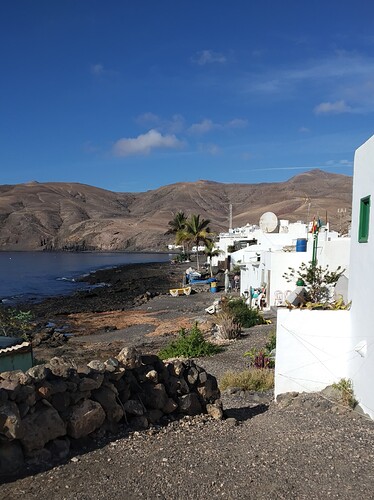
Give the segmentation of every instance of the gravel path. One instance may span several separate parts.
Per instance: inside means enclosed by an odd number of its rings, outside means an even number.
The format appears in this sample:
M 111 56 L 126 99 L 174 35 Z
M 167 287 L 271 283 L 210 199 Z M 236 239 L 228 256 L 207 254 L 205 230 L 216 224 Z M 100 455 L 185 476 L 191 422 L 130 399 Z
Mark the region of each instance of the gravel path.
M 45 472 L 0 486 L 0 497 L 6 499 L 24 498 L 31 499 L 99 499 L 116 497 L 130 499 L 193 499 L 221 498 L 238 499 L 262 499 L 266 498 L 295 499 L 313 498 L 368 499 L 373 497 L 374 480 L 373 461 L 374 428 L 372 423 L 347 411 L 337 413 L 319 396 L 298 397 L 288 406 L 277 405 L 246 407 L 238 424 L 231 419 L 217 421 L 204 417 L 186 418 L 165 428 L 142 432 L 110 442 L 95 450 L 73 457 L 65 464 Z
M 33 475 L 27 469 L 24 477 L 0 485 L 0 499 L 101 499 L 105 498 L 146 499 L 263 499 L 267 498 L 288 499 L 371 499 L 374 495 L 374 423 L 352 411 L 345 409 L 317 394 L 289 395 L 276 404 L 268 393 L 263 396 L 226 391 L 222 396 L 227 419 L 219 421 L 206 416 L 188 417 L 164 427 L 115 437 L 97 442 L 96 449 L 81 449 L 71 454 L 66 463 Z M 213 357 L 199 360 L 200 364 L 219 379 L 226 370 L 241 370 L 249 365 L 243 353 L 254 346 L 261 347 L 274 327 L 273 323 L 252 328 L 238 341 L 230 344 L 225 351 Z M 209 293 L 201 293 L 175 299 L 162 295 L 139 306 L 138 310 L 165 311 L 165 318 L 178 317 L 182 313 L 191 317 L 204 316 L 203 309 L 213 301 Z M 141 331 L 133 330 L 132 339 L 139 335 L 139 343 L 153 342 L 152 338 L 141 336 Z

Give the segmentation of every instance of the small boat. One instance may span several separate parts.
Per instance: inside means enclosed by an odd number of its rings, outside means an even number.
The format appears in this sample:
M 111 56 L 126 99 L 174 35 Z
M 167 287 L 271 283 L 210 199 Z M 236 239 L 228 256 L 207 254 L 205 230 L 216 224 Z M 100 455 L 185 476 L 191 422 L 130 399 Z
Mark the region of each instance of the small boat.
M 169 290 L 171 295 L 174 297 L 181 295 L 190 295 L 191 291 L 191 287 L 189 286 L 185 287 L 172 289 Z

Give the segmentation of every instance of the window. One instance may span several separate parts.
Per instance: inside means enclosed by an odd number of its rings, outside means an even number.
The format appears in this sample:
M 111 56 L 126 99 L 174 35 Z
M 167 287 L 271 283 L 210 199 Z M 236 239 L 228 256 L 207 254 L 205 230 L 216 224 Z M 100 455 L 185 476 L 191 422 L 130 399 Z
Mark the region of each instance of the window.
M 358 240 L 360 243 L 364 243 L 368 241 L 369 229 L 370 207 L 370 195 L 361 199 L 360 202 L 359 228 Z

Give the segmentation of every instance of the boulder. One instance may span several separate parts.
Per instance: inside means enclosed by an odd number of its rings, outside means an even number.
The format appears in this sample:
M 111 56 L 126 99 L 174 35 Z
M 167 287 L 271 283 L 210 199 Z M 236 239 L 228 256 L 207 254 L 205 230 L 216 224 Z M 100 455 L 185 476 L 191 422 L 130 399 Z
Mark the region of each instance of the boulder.
M 156 370 L 152 369 L 146 373 L 146 378 L 150 381 L 156 384 L 158 383 L 158 374 Z
M 99 376 L 95 376 L 95 374 L 91 375 L 93 376 L 89 376 L 82 378 L 79 384 L 79 390 L 83 392 L 98 389 L 101 385 L 105 377 L 101 374 L 96 374 Z
M 20 439 L 23 435 L 23 428 L 20 413 L 18 407 L 16 403 L 12 401 L 7 401 L 0 406 L 0 433 L 5 436 L 9 439 Z
M 99 373 L 104 373 L 106 369 L 106 367 L 104 363 L 99 360 L 91 360 L 87 365 L 90 369 L 95 371 Z
M 32 414 L 28 414 L 22 421 L 24 435 L 20 441 L 27 453 L 35 450 L 43 448 L 45 444 L 51 440 L 66 435 L 66 426 L 57 411 L 52 407 L 48 407 L 44 405 Z
M 160 410 L 154 409 L 147 412 L 146 416 L 149 422 L 153 424 L 158 423 L 163 416 L 163 412 Z
M 131 418 L 129 422 L 130 426 L 135 430 L 144 430 L 148 428 L 149 427 L 149 423 L 147 418 L 144 416 L 136 416 L 132 418 Z
M 103 387 L 92 392 L 92 398 L 99 402 L 103 408 L 106 414 L 106 417 L 109 422 L 119 422 L 123 416 L 124 412 L 122 407 L 117 401 L 115 392 L 114 392 L 108 388 Z
M 172 398 L 168 398 L 162 410 L 164 414 L 170 414 L 174 412 L 178 407 L 178 405 Z
M 201 404 L 199 398 L 196 393 L 191 393 L 181 396 L 178 400 L 178 404 L 180 412 L 184 414 L 192 416 L 197 415 L 203 412 L 203 409 Z
M 194 387 L 197 383 L 199 379 L 199 372 L 196 367 L 192 366 L 188 369 L 187 374 L 187 381 L 190 386 L 190 387 Z
M 200 395 L 206 402 L 210 402 L 211 403 L 220 398 L 220 390 L 219 390 L 216 378 L 213 376 L 208 374 L 207 379 L 204 385 L 198 387 L 197 390 Z
M 1 404 L 6 401 L 8 400 L 8 394 L 6 390 L 4 389 L 0 389 L 0 404 Z
M 25 373 L 21 370 L 11 370 L 13 371 L 8 371 L 0 373 L 0 378 L 4 381 L 16 382 L 21 385 L 25 385 L 30 383 L 31 381 L 31 377 L 26 373 Z
M 142 416 L 144 413 L 144 407 L 141 402 L 137 400 L 130 399 L 124 403 L 124 408 L 125 412 L 131 415 L 138 416 Z
M 48 372 L 44 364 L 40 365 L 37 365 L 31 368 L 26 372 L 34 381 L 39 382 L 40 382 L 46 379 L 47 377 Z
M 141 357 L 140 353 L 133 347 L 124 347 L 117 356 L 117 359 L 122 367 L 132 370 L 142 365 Z
M 68 378 L 76 373 L 77 369 L 76 365 L 74 361 L 68 358 L 64 357 L 54 357 L 46 364 L 46 368 L 49 369 L 52 374 L 57 377 Z
M 24 402 L 30 406 L 34 405 L 36 400 L 36 393 L 34 385 L 30 384 L 31 385 L 21 385 L 18 389 L 17 393 L 16 394 L 15 401 L 18 403 Z
M 220 400 L 218 400 L 213 404 L 207 404 L 206 409 L 208 414 L 212 417 L 217 420 L 222 420 L 223 418 L 223 409 L 222 404 Z
M 62 412 L 66 410 L 69 407 L 71 399 L 69 394 L 67 392 L 63 392 L 61 393 L 57 393 L 52 396 L 50 401 L 52 405 L 58 412 Z
M 87 399 L 72 407 L 69 413 L 67 424 L 67 431 L 68 435 L 76 439 L 86 436 L 100 427 L 103 423 L 105 419 L 105 412 L 101 405 L 98 402 Z
M 109 358 L 104 364 L 105 366 L 105 370 L 110 373 L 112 373 L 119 369 L 119 362 L 117 359 L 113 358 Z
M 24 458 L 22 448 L 18 441 L 13 441 L 9 442 L 2 442 L 0 446 L 0 477 L 3 475 L 12 474 L 18 471 L 22 467 L 24 466 Z
M 151 383 L 143 383 L 142 386 L 142 393 L 139 394 L 145 407 L 149 409 L 161 409 L 165 406 L 168 399 L 168 395 L 163 384 L 158 384 L 154 385 Z
M 60 438 L 49 442 L 46 446 L 46 447 L 50 452 L 53 458 L 58 460 L 62 460 L 68 457 L 70 449 L 70 442 L 69 438 L 65 437 L 66 438 Z

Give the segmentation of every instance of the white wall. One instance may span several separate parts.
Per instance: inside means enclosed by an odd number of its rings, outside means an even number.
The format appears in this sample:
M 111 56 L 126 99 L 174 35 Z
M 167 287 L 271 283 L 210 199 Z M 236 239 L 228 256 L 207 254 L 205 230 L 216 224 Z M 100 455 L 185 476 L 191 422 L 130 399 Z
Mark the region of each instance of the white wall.
M 351 340 L 353 348 L 363 346 L 361 351 L 362 357 L 358 352 L 353 358 L 350 369 L 350 378 L 352 379 L 355 395 L 364 411 L 374 418 L 374 393 L 372 385 L 374 378 L 374 305 L 373 301 L 374 265 L 374 135 L 356 151 L 354 165 L 353 195 L 350 268 L 349 297 L 352 301 L 351 314 L 352 325 Z M 371 194 L 371 207 L 368 243 L 358 243 L 358 232 L 360 199 Z
M 289 267 L 293 268 L 297 270 L 303 262 L 308 263 L 311 259 L 309 252 L 266 252 L 265 257 L 265 267 L 271 271 L 270 286 L 268 289 L 268 297 L 270 306 L 275 305 L 275 291 L 281 291 L 284 296 L 287 291 L 293 291 L 296 287 L 296 282 L 288 282 L 282 275 L 289 272 Z
M 343 269 L 347 269 L 347 271 L 349 267 L 350 253 L 350 247 L 351 243 L 350 238 L 340 238 L 329 241 L 321 241 L 321 248 L 318 254 L 318 264 L 325 268 L 327 264 L 330 271 L 336 271 L 339 265 Z
M 350 339 L 349 311 L 318 311 L 278 309 L 277 318 L 277 336 L 275 374 L 275 397 L 283 393 L 295 391 L 300 392 L 308 392 L 319 391 L 335 382 L 348 377 L 350 360 L 353 356 Z

